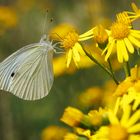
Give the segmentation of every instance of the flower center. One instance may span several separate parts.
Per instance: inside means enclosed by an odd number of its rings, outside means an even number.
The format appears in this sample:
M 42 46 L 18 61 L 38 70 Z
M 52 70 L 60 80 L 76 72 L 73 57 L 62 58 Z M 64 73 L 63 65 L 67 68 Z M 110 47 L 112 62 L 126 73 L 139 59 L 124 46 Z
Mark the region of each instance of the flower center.
M 78 38 L 79 38 L 78 34 L 74 31 L 69 32 L 67 35 L 66 35 L 62 41 L 62 47 L 67 48 L 65 49 L 72 48 L 75 44 L 77 41 L 78 43 Z
M 113 37 L 113 38 L 118 39 L 125 39 L 123 38 L 128 37 L 130 30 L 128 25 L 126 24 L 121 23 L 123 22 L 115 22 L 111 27 L 111 33 Z
M 128 134 L 126 129 L 120 125 L 111 125 L 109 131 L 109 140 L 127 140 L 128 138 Z

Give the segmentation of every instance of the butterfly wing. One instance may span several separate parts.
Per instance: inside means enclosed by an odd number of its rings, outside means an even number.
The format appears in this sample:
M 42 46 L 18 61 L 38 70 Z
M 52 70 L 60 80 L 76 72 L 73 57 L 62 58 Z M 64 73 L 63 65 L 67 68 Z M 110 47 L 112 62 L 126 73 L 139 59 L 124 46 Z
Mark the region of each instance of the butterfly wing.
M 38 43 L 34 43 L 36 44 L 32 44 L 24 47 L 14 53 L 7 58 L 1 63 L 0 64 L 0 89 L 4 90 L 9 91 L 10 84 L 12 80 L 12 78 L 15 73 L 15 71 L 19 66 L 23 60 L 24 59 L 27 57 L 25 56 L 29 55 L 31 50 L 32 50 L 37 47 L 34 47 L 38 45 Z M 26 55 L 24 54 L 28 54 Z
M 1 78 L 0 85 L 0 89 L 8 91 L 12 93 L 20 98 L 27 100 L 34 100 L 42 98 L 47 95 L 51 88 L 53 83 L 53 72 L 52 63 L 53 53 L 53 49 L 46 49 L 46 47 L 49 47 L 47 43 L 43 45 L 43 46 L 38 43 L 36 44 L 32 44 L 26 47 L 25 47 L 11 55 L 0 64 L 0 80 Z

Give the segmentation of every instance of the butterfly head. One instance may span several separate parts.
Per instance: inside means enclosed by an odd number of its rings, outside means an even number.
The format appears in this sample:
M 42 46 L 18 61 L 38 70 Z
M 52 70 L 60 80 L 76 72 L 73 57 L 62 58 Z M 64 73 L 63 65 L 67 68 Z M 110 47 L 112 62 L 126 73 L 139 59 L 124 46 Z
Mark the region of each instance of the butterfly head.
M 48 38 L 46 34 L 44 34 L 41 38 L 39 44 L 39 46 L 41 46 L 46 50 L 50 50 L 54 51 L 54 49 L 55 43 L 54 46 L 51 40 L 50 42 L 49 36 Z
M 48 40 L 46 34 L 42 35 L 42 36 L 40 40 L 40 44 L 41 43 L 47 42 L 45 41 Z

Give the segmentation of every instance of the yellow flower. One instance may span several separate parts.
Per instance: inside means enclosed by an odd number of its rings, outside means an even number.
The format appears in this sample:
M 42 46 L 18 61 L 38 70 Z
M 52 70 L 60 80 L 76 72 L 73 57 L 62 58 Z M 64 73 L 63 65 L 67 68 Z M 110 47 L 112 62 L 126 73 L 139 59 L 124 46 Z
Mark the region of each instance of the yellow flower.
M 131 3 L 131 6 L 134 12 L 131 12 L 127 11 L 127 12 L 129 15 L 130 20 L 133 21 L 139 18 L 140 18 L 140 10 L 136 5 L 135 3 Z
M 136 91 L 135 88 L 130 88 L 128 92 L 128 97 L 125 97 L 129 99 L 131 98 L 131 100 L 129 100 L 129 104 L 133 102 L 132 110 L 136 110 L 139 107 L 140 104 L 140 92 Z M 126 105 L 126 101 L 128 101 L 127 99 L 125 99 L 125 98 L 122 100 L 122 104 Z M 140 83 L 139 83 L 140 84 Z M 126 100 L 126 101 L 125 101 Z M 131 101 L 131 102 L 130 102 Z
M 140 92 L 136 91 L 137 90 L 133 87 L 131 87 L 131 89 L 130 87 L 127 93 L 128 94 L 123 95 L 122 97 L 118 97 L 117 100 L 114 111 L 116 113 L 118 109 L 120 106 L 124 108 L 125 106 L 126 108 L 126 106 L 131 104 L 132 106 L 132 110 L 135 110 L 139 107 L 140 103 Z
M 96 87 L 94 87 L 87 89 L 85 92 L 81 93 L 81 95 L 79 97 L 80 104 L 83 106 L 88 107 L 92 106 L 100 102 L 101 101 L 102 91 L 100 88 Z
M 95 41 L 97 42 L 99 47 L 102 49 L 104 49 L 108 41 L 108 36 L 107 32 L 102 25 L 97 25 L 99 26 L 96 26 L 95 30 L 93 32 Z
M 104 50 L 103 53 L 107 52 L 106 53 L 105 59 L 107 62 L 107 60 L 110 56 L 111 54 L 114 50 L 117 51 L 117 57 L 119 62 L 121 63 L 125 61 L 128 61 L 129 59 L 128 51 L 130 53 L 134 53 L 134 46 L 138 47 L 139 49 L 140 47 L 140 40 L 139 42 L 140 36 L 140 31 L 131 29 L 131 26 L 127 25 L 129 24 L 124 24 L 124 23 L 119 21 L 118 23 L 118 21 L 114 23 L 113 24 L 111 27 L 111 31 L 109 33 L 109 41 L 107 46 Z
M 46 128 L 42 131 L 41 137 L 42 139 L 40 140 L 58 140 L 63 139 L 64 135 L 69 131 L 67 129 L 62 127 L 56 126 L 50 126 Z
M 66 55 L 66 65 L 68 68 L 70 64 L 72 59 L 73 59 L 77 67 L 78 65 L 79 60 L 80 62 L 80 55 L 85 55 L 84 51 L 83 51 L 82 47 L 79 42 L 82 41 L 87 40 L 91 38 L 93 38 L 93 29 L 90 30 L 85 33 L 81 35 L 78 35 L 75 30 L 72 31 L 67 34 L 61 41 L 61 47 L 65 49 L 67 54 Z
M 131 69 L 131 76 L 128 77 L 123 81 L 119 84 L 115 91 L 114 95 L 121 96 L 125 94 L 127 94 L 128 90 L 133 87 L 133 89 L 134 87 L 136 91 L 140 92 L 140 84 L 139 86 L 140 80 L 140 67 L 135 66 L 135 67 Z
M 127 94 L 129 88 L 133 86 L 134 84 L 131 80 L 130 76 L 129 78 L 128 76 L 126 79 L 119 84 L 115 91 L 114 95 L 119 96 L 123 96 L 121 95 Z
M 0 34 L 2 34 L 5 30 L 16 26 L 17 24 L 17 15 L 14 9 L 7 6 L 0 6 Z
M 117 112 L 117 111 L 119 107 L 120 106 L 124 107 L 130 104 L 132 105 L 132 110 L 136 110 L 140 104 L 140 71 L 139 67 L 135 66 L 135 67 L 131 69 L 131 76 L 127 78 L 121 83 L 119 85 L 116 90 L 114 94 L 118 96 L 117 101 L 115 107 L 115 111 L 113 112 Z
M 70 24 L 66 23 L 63 23 L 56 26 L 57 27 L 52 28 L 49 34 L 51 39 L 53 40 L 60 41 L 61 41 L 61 39 L 65 37 L 69 32 L 76 30 L 76 28 Z
M 140 110 L 136 110 L 134 113 L 132 110 L 131 105 L 126 105 L 122 110 L 118 110 L 118 113 L 120 114 L 119 115 L 113 113 L 113 112 L 111 109 L 108 113 L 109 121 L 110 121 L 110 125 L 106 126 L 102 126 L 95 134 L 96 135 L 93 135 L 91 140 L 138 140 L 136 139 L 131 139 L 134 138 L 140 138 L 140 135 L 136 135 L 140 133 L 140 122 L 139 124 L 140 118 Z M 121 111 L 121 113 L 120 113 L 119 112 Z
M 95 110 L 91 110 L 88 114 L 89 119 L 90 123 L 94 126 L 100 126 L 103 122 L 106 117 L 107 117 L 107 112 L 106 114 L 107 111 L 105 109 L 99 108 L 99 111 Z
M 65 123 L 73 127 L 74 126 L 78 126 L 82 120 L 84 116 L 84 114 L 79 110 L 75 108 L 71 107 L 67 107 L 65 110 L 63 115 L 61 119 L 60 120 Z

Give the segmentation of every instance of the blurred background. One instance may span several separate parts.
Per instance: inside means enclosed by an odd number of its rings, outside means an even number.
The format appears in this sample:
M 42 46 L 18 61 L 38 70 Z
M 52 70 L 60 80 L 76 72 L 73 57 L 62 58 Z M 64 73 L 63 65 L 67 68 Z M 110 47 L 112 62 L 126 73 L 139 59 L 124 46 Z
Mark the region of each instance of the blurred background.
M 112 81 L 106 82 L 110 77 L 97 66 L 88 59 L 83 59 L 78 69 L 72 64 L 69 69 L 66 69 L 65 62 L 65 56 L 61 55 L 58 55 L 54 57 L 54 73 L 55 77 L 53 86 L 48 96 L 38 101 L 24 101 L 7 92 L 0 91 L 0 140 L 56 140 L 45 136 L 48 126 L 51 133 L 54 129 L 59 130 L 54 126 L 66 127 L 60 120 L 64 110 L 67 106 L 71 106 L 79 108 L 85 112 L 92 108 L 97 108 L 100 106 L 111 105 L 112 98 L 109 98 L 114 86 L 115 89 L 115 85 Z M 75 28 L 79 33 L 83 33 L 99 23 L 104 25 L 107 28 L 115 18 L 115 14 L 121 11 L 130 9 L 131 0 L 119 0 L 115 1 L 111 0 L 44 0 L 0 0 L 0 60 L 2 60 L 15 51 L 26 45 L 37 42 L 39 41 L 43 32 L 49 34 L 52 30 L 56 30 L 62 32 L 71 28 Z M 46 10 L 49 10 L 47 17 L 47 25 L 44 30 L 43 26 L 45 19 Z M 100 55 L 100 51 L 95 48 L 94 52 L 98 58 Z M 114 69 L 119 72 L 119 66 L 116 62 L 114 65 Z M 53 18 L 53 22 L 49 22 L 51 18 Z M 137 5 L 140 1 L 138 0 L 136 1 Z M 65 128 L 63 132 L 67 131 Z M 95 44 L 90 44 L 91 46 Z

